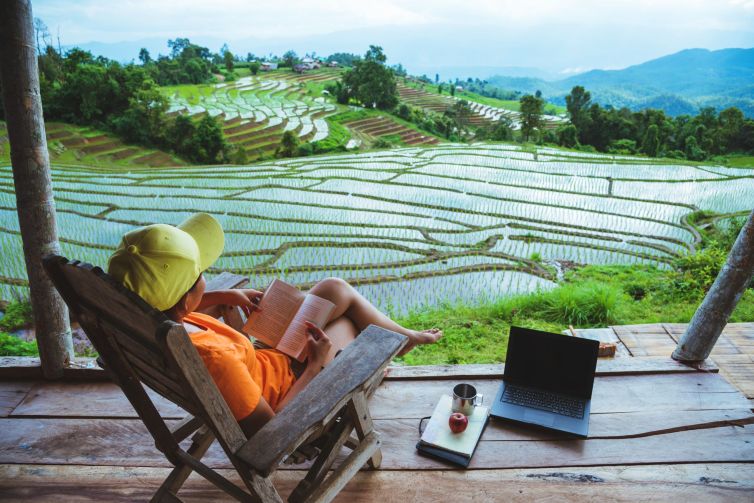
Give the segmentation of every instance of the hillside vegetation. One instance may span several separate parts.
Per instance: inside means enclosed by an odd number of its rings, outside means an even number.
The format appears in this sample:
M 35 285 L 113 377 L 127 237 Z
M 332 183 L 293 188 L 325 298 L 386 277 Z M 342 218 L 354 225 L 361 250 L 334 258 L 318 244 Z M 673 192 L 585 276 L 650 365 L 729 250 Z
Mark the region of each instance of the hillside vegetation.
M 747 117 L 754 119 L 754 49 L 725 49 L 714 51 L 703 49 L 689 49 L 620 70 L 594 70 L 555 81 L 548 81 L 537 78 L 495 76 L 487 79 L 490 84 L 504 89 L 532 93 L 539 89 L 550 101 L 565 105 L 565 97 L 574 86 L 582 86 L 591 90 L 596 102 L 617 108 L 626 107 L 634 111 L 649 108 L 663 109 L 668 115 L 697 114 L 703 107 L 714 107 L 717 111 L 734 106 L 742 110 Z

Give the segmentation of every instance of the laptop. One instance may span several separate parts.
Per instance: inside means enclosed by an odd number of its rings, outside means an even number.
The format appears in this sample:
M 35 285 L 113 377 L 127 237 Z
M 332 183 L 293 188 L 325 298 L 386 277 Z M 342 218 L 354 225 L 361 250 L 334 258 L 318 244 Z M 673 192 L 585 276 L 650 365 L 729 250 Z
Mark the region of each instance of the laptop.
M 537 425 L 586 437 L 588 432 L 590 405 L 599 346 L 598 341 L 517 327 L 511 327 L 504 372 L 503 382 L 491 407 L 491 416 Z

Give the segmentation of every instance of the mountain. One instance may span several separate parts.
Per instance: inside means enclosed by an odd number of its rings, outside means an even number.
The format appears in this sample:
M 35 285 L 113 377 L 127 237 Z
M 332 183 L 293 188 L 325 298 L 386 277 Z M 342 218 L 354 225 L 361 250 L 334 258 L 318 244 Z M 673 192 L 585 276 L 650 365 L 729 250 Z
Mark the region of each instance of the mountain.
M 620 70 L 593 70 L 555 81 L 538 78 L 523 78 L 519 76 L 495 76 L 488 79 L 491 84 L 507 89 L 530 93 L 540 90 L 549 101 L 563 104 L 565 97 L 575 85 L 581 85 L 591 92 L 594 101 L 616 107 L 626 107 L 636 110 L 648 107 L 661 108 L 671 115 L 694 113 L 703 106 L 712 106 L 719 109 L 737 105 L 749 118 L 754 116 L 754 49 L 736 49 L 711 50 L 701 49 L 689 49 Z

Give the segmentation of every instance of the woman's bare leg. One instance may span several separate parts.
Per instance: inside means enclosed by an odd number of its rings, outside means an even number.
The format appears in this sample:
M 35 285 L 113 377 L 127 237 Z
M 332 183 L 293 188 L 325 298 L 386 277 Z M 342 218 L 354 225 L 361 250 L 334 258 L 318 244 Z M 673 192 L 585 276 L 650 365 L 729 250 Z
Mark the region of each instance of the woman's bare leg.
M 405 328 L 398 324 L 383 313 L 357 292 L 350 284 L 339 278 L 328 278 L 319 282 L 311 289 L 310 293 L 329 300 L 335 304 L 335 308 L 331 314 L 330 321 L 344 316 L 351 320 L 360 332 L 369 325 L 373 324 L 409 337 L 409 342 L 401 353 L 402 354 L 413 348 L 415 345 L 435 342 L 442 336 L 442 332 L 436 329 L 421 331 L 417 331 Z
M 357 328 L 350 319 L 344 315 L 329 322 L 323 329 L 330 339 L 332 343 L 332 348 L 326 359 L 325 364 L 329 363 L 334 358 L 338 351 L 342 350 L 349 344 L 355 340 L 359 332 Z

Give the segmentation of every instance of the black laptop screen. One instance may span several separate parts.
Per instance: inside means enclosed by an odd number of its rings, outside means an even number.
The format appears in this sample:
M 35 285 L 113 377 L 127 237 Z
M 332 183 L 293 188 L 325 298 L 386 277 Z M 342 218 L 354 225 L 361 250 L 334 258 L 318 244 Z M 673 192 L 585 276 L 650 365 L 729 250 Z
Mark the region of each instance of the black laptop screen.
M 574 395 L 584 398 L 591 398 L 592 389 L 599 345 L 597 341 L 516 327 L 511 327 L 504 373 L 505 382 L 539 388 L 554 392 Z

